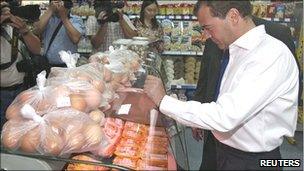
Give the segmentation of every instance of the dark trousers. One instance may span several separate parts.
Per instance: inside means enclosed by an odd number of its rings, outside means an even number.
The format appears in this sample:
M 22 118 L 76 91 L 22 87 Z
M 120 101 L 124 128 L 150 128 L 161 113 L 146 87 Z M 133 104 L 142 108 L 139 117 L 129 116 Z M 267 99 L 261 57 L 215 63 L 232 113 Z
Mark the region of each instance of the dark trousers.
M 20 92 L 24 90 L 24 89 L 23 85 L 18 85 L 18 86 L 10 88 L 2 88 L 1 86 L 1 106 L 1 116 L 0 114 L 1 122 L 1 131 L 5 122 L 7 121 L 5 115 L 6 110 L 8 107 L 13 101 Z
M 206 143 L 204 146 L 204 152 L 207 151 L 207 154 L 203 153 L 203 159 L 202 164 L 200 170 L 257 170 L 267 170 L 269 171 L 274 170 L 278 171 L 284 168 L 278 167 L 260 167 L 260 159 L 281 159 L 281 155 L 278 147 L 272 151 L 266 152 L 253 153 L 251 152 L 245 152 L 231 147 L 219 142 L 212 134 L 210 130 L 208 134 L 208 139 L 206 139 Z M 205 150 L 205 148 L 210 148 L 208 149 Z

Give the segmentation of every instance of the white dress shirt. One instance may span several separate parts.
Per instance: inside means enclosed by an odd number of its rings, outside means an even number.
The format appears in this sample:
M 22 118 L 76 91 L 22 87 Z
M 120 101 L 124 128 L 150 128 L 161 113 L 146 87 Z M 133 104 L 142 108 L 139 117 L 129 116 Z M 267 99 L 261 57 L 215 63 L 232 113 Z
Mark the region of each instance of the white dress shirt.
M 296 128 L 297 115 L 298 79 L 298 71 L 295 59 L 286 45 L 282 42 L 267 34 L 264 25 L 260 25 L 250 30 L 239 38 L 229 46 L 230 57 L 228 65 L 223 76 L 219 96 L 217 102 L 206 103 L 202 103 L 195 101 L 181 102 L 169 96 L 165 96 L 160 105 L 160 111 L 166 115 L 175 119 L 179 122 L 188 126 L 201 128 L 211 130 L 215 137 L 221 142 L 227 145 L 240 150 L 250 152 L 261 152 L 270 151 L 281 145 L 284 136 L 293 136 Z

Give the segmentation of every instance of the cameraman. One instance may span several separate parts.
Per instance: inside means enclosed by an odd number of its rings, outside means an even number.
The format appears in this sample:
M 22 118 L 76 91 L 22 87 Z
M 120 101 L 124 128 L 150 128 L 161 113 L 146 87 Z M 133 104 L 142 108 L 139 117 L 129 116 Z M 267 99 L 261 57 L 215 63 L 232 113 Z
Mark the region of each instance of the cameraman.
M 81 37 L 84 32 L 84 25 L 82 19 L 78 16 L 70 15 L 70 10 L 72 6 L 72 0 L 51 0 L 49 7 L 46 11 L 40 18 L 40 20 L 34 24 L 36 33 L 42 36 L 44 48 L 44 55 L 48 58 L 49 62 L 52 67 L 67 67 L 64 63 L 60 58 L 58 52 L 62 50 L 69 51 L 72 53 L 77 53 L 77 45 Z M 51 42 L 51 37 L 54 37 L 53 41 Z
M 24 84 L 23 84 L 25 73 L 23 72 L 18 72 L 16 64 L 24 58 L 27 54 L 27 49 L 34 54 L 40 54 L 41 44 L 39 38 L 34 35 L 29 29 L 24 21 L 19 17 L 12 15 L 9 8 L 8 3 L 1 1 L 1 17 L 0 21 L 1 27 L 1 86 L 1 130 L 5 120 L 5 112 L 7 108 L 10 104 L 15 98 L 24 88 Z
M 119 39 L 126 38 L 131 38 L 137 35 L 135 31 L 136 30 L 134 26 L 127 22 L 128 18 L 125 17 L 119 9 L 116 10 L 118 15 L 118 18 L 113 20 L 119 20 L 117 21 L 109 21 L 109 14 L 104 10 L 99 9 L 101 8 L 105 8 L 104 6 L 108 5 L 107 4 L 100 1 L 98 1 L 102 3 L 101 5 L 96 2 L 95 10 L 97 11 L 101 11 L 97 17 L 100 22 L 100 26 L 96 35 L 92 36 L 91 41 L 92 44 L 96 52 L 97 51 L 107 51 L 114 41 Z

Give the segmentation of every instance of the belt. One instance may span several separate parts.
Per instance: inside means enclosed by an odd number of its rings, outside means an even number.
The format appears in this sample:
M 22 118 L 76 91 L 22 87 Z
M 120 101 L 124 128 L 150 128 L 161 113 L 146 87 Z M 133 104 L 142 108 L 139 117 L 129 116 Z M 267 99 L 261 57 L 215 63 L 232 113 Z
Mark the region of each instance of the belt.
M 230 152 L 238 154 L 249 155 L 263 155 L 268 153 L 279 152 L 279 147 L 276 148 L 268 152 L 250 152 L 244 151 L 234 148 L 222 143 L 219 141 L 214 137 L 215 143 L 217 147 L 218 148 L 219 148 L 227 152 Z
M 23 84 L 15 84 L 17 85 L 13 85 L 9 87 L 1 87 L 1 90 L 12 91 L 19 90 L 17 89 L 23 88 Z
M 50 64 L 51 67 L 67 67 L 67 65 L 65 64 Z

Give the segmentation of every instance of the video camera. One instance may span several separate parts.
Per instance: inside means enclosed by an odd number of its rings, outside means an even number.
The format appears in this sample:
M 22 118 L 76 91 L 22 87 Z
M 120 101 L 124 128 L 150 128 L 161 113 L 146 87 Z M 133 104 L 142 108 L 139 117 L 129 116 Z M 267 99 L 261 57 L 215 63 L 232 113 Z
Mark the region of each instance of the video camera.
M 8 5 L 5 5 L 1 6 L 1 10 L 6 7 L 10 8 L 10 10 L 11 14 L 17 16 L 26 20 L 29 22 L 33 22 L 38 21 L 41 13 L 39 6 L 40 5 L 32 5 L 20 6 L 19 1 L 17 0 L 6 0 L 4 1 L 8 3 Z M 8 19 L 3 22 L 3 23 L 7 23 L 11 22 L 9 18 Z
M 119 20 L 119 15 L 116 10 L 124 7 L 124 1 L 122 0 L 103 0 L 101 1 L 97 1 L 95 6 L 101 8 L 101 12 L 104 11 L 105 11 L 107 18 L 103 20 L 102 19 L 98 19 L 98 22 L 101 24 L 103 24 L 107 22 L 118 22 Z

